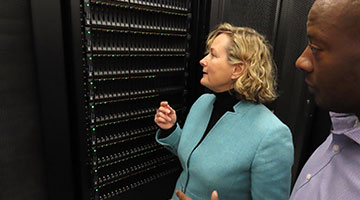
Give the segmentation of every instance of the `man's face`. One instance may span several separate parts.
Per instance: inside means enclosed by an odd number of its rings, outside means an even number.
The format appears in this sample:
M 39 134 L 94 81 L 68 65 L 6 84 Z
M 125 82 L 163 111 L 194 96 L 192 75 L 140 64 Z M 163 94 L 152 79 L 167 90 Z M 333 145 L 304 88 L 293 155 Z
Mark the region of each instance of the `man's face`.
M 308 45 L 296 62 L 296 66 L 306 72 L 306 76 L 305 80 L 308 85 L 309 91 L 315 95 L 315 99 L 317 104 L 326 109 L 337 112 L 359 112 L 360 96 L 360 43 L 348 34 L 343 25 L 350 22 L 344 21 L 340 16 L 342 11 L 341 6 L 335 6 L 336 1 L 326 1 L 327 6 L 324 6 L 323 0 L 318 0 L 311 9 L 308 16 L 307 27 L 307 32 L 309 41 Z

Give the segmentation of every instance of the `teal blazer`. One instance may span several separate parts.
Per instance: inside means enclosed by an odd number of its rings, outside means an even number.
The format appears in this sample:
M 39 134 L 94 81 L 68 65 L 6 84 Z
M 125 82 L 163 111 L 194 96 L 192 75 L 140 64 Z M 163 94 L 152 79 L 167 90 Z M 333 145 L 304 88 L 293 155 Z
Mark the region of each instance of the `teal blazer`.
M 219 200 L 289 200 L 291 169 L 293 162 L 293 146 L 291 132 L 275 115 L 262 104 L 255 104 L 240 100 L 234 107 L 235 112 L 226 112 L 212 128 L 199 146 L 195 149 L 206 129 L 212 112 L 215 95 L 211 94 L 204 94 L 193 104 L 182 130 L 178 124 L 174 132 L 166 138 L 159 139 L 160 132 L 156 132 L 156 140 L 179 157 L 183 170 L 177 181 L 172 199 L 178 199 L 175 194 L 175 190 L 182 190 L 188 196 L 194 200 L 210 200 L 211 191 L 218 190 Z

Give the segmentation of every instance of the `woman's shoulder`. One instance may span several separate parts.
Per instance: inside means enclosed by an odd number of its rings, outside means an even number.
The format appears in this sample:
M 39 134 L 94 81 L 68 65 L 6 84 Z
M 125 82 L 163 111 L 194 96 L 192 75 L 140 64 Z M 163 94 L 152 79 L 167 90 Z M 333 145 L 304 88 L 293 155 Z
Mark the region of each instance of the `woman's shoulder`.
M 203 94 L 194 102 L 193 106 L 197 105 L 201 105 L 210 103 L 214 101 L 216 97 L 214 94 L 206 93 L 204 94 Z
M 205 93 L 203 94 L 196 100 L 201 101 L 212 100 L 216 98 L 217 97 L 213 94 L 209 93 Z
M 268 129 L 276 129 L 281 128 L 288 129 L 288 128 L 275 114 L 264 105 L 262 104 L 252 104 L 251 107 L 246 114 L 246 118 L 254 123 L 251 124 L 258 124 L 259 127 L 262 127 Z

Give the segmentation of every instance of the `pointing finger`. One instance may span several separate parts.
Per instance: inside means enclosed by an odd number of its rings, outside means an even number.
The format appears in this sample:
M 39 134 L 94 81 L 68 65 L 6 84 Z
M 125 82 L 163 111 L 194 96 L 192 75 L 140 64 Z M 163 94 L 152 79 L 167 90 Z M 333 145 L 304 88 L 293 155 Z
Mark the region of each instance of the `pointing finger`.
M 164 106 L 164 107 L 168 106 L 168 102 L 166 101 L 162 101 L 160 104 L 160 106 Z

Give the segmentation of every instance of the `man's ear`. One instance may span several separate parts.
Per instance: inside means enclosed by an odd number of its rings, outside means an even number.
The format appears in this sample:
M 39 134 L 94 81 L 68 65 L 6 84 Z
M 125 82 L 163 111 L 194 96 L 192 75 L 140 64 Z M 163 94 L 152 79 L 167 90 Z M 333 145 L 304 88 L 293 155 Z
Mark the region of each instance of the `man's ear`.
M 245 69 L 245 63 L 241 61 L 240 63 L 235 64 L 233 70 L 231 78 L 234 80 L 238 79 L 244 71 Z

